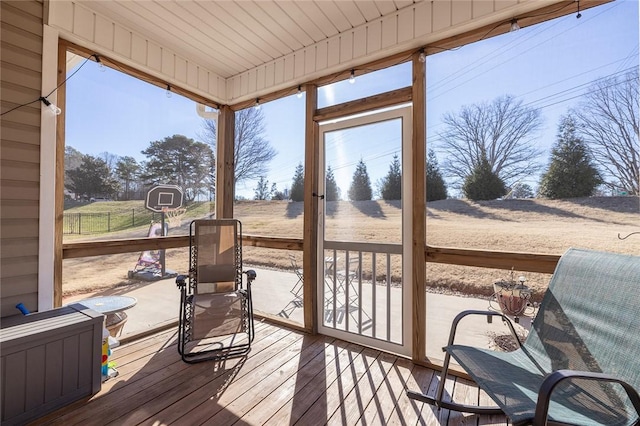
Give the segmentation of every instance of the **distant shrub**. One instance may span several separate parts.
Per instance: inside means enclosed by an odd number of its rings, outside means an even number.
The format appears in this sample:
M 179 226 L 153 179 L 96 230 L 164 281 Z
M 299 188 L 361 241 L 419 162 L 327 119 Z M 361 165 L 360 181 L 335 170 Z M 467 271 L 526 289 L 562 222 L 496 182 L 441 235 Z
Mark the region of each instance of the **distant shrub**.
M 483 200 L 493 200 L 501 197 L 506 194 L 506 187 L 504 182 L 497 174 L 493 172 L 487 159 L 484 156 L 481 163 L 475 167 L 472 173 L 466 177 L 462 189 L 463 193 L 468 199 L 476 201 Z

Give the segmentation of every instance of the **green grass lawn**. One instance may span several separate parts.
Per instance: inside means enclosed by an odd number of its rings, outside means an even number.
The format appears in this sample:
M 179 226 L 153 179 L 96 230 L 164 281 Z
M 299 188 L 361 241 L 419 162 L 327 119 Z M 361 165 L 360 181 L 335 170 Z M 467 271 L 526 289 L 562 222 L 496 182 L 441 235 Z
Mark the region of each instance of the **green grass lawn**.
M 77 234 L 79 226 L 83 234 L 96 235 L 148 227 L 151 221 L 160 221 L 160 213 L 154 213 L 145 208 L 143 200 L 133 200 L 131 201 L 105 201 L 70 205 L 65 207 L 64 213 L 67 218 L 65 229 L 66 234 Z M 203 217 L 214 211 L 214 202 L 195 202 L 186 206 L 186 211 L 182 219 L 189 219 Z M 70 217 L 76 218 L 74 224 L 82 217 L 82 224 L 72 227 Z

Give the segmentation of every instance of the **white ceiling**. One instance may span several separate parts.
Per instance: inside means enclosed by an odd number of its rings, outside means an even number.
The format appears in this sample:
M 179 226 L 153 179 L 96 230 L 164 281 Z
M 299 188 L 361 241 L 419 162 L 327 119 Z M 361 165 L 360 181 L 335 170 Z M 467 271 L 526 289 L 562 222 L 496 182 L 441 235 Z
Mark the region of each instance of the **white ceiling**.
M 367 64 L 445 40 L 452 46 L 467 43 L 508 31 L 511 20 L 517 18 L 522 27 L 565 14 L 588 8 L 611 0 L 503 0 L 160 0 L 50 0 L 49 25 L 61 32 L 60 36 L 86 49 L 153 76 L 162 82 L 222 104 L 238 104 L 281 91 L 293 90 L 298 85 L 337 73 L 345 73 Z
M 312 0 L 294 1 L 266 0 L 224 1 L 148 0 L 142 1 L 120 0 L 101 1 L 80 0 L 83 5 L 102 15 L 137 31 L 144 36 L 189 58 L 194 59 L 223 78 L 235 76 L 329 38 L 423 1 L 419 0 L 388 0 L 384 1 L 364 0 Z

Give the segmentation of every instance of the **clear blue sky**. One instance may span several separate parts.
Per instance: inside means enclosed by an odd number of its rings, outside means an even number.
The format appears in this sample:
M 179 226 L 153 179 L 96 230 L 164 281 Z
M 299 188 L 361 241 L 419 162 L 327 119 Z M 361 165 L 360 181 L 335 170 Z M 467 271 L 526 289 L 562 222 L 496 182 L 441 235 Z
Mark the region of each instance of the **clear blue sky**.
M 430 56 L 427 60 L 428 140 L 437 140 L 437 134 L 442 128 L 440 120 L 444 113 L 458 111 L 464 105 L 488 102 L 504 94 L 514 95 L 526 105 L 540 109 L 544 122 L 544 128 L 536 143 L 547 152 L 540 160 L 545 165 L 547 161 L 549 148 L 555 140 L 559 117 L 579 102 L 590 82 L 638 65 L 639 17 L 637 0 L 618 0 L 612 3 L 583 11 L 580 20 L 574 14 L 538 25 Z M 83 153 L 97 155 L 105 151 L 120 156 L 131 156 L 140 161 L 145 160 L 141 152 L 152 142 L 176 133 L 201 141 L 202 119 L 195 113 L 195 103 L 175 94 L 168 98 L 164 90 L 109 69 L 102 71 L 92 62 L 87 62 L 67 83 L 66 143 Z M 303 161 L 304 129 L 304 98 L 291 97 L 263 105 L 266 127 L 266 135 L 279 155 L 272 161 L 267 179 L 282 189 L 289 186 L 297 164 Z M 345 81 L 319 92 L 319 103 L 325 105 L 370 94 L 372 86 L 376 84 L 378 92 L 410 84 L 409 66 L 400 66 L 388 71 L 382 76 L 360 76 L 353 85 Z M 358 144 L 350 157 L 365 160 L 373 184 L 385 174 L 395 150 L 381 142 L 373 146 Z M 352 168 L 344 167 L 344 175 L 338 183 L 344 193 L 349 185 L 348 178 L 356 167 L 353 163 Z M 237 194 L 252 198 L 255 181 L 237 187 Z M 534 177 L 528 182 L 535 188 L 538 177 Z M 368 159 L 377 161 L 369 166 Z

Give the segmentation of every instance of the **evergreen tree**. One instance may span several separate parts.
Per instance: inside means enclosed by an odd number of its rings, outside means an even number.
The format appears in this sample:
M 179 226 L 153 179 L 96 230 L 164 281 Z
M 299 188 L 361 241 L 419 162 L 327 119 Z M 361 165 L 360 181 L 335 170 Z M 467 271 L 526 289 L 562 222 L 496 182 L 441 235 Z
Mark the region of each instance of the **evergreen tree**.
M 541 196 L 553 199 L 592 196 L 598 185 L 603 182 L 599 172 L 593 163 L 586 144 L 577 134 L 576 120 L 569 116 L 563 116 L 559 128 L 558 139 L 552 148 L 550 164 L 541 178 L 539 192 Z
M 133 157 L 126 156 L 118 159 L 115 169 L 115 175 L 120 182 L 123 193 L 123 200 L 129 200 L 132 198 L 131 196 L 139 177 L 141 171 L 141 167 Z
M 265 178 L 264 176 L 260 176 L 257 186 L 254 190 L 254 200 L 269 200 L 271 196 L 271 192 L 268 186 L 269 182 Z
M 485 153 L 482 153 L 480 164 L 476 165 L 471 174 L 466 177 L 462 189 L 463 193 L 467 198 L 475 201 L 480 200 L 493 200 L 501 197 L 506 194 L 506 189 L 504 181 L 493 171 Z
M 440 171 L 435 152 L 431 149 L 429 149 L 426 168 L 426 202 L 447 199 L 447 190 L 445 182 Z
M 380 186 L 380 193 L 383 200 L 401 200 L 402 196 L 402 175 L 400 162 L 397 154 L 394 156 L 389 168 L 388 174 L 384 177 L 382 179 Z
M 69 175 L 69 171 L 76 169 L 82 164 L 83 155 L 81 152 L 70 146 L 65 146 L 65 171 L 64 184 L 65 188 L 73 192 L 70 187 L 74 184 Z M 75 194 L 77 198 L 80 194 Z
M 304 168 L 301 162 L 296 168 L 291 187 L 290 194 L 290 199 L 293 201 L 304 201 Z
M 82 161 L 78 167 L 72 170 L 68 170 L 67 173 L 71 183 L 67 188 L 79 196 L 89 199 L 95 197 L 113 196 L 117 191 L 118 185 L 105 161 L 87 154 L 82 156 Z
M 348 192 L 348 196 L 351 201 L 363 201 L 372 199 L 372 190 L 370 180 L 365 163 L 361 159 L 356 167 L 350 188 Z
M 183 189 L 186 201 L 193 201 L 201 193 L 206 194 L 210 189 L 209 181 L 213 156 L 210 145 L 195 141 L 182 135 L 173 135 L 162 140 L 150 142 L 149 147 L 141 152 L 146 156 L 147 160 L 144 164 L 144 172 L 141 177 L 148 183 L 156 183 L 175 184 Z
M 275 181 L 272 185 L 271 190 L 271 200 L 285 200 L 286 198 L 284 192 L 278 190 Z
M 339 198 L 339 189 L 335 180 L 335 177 L 331 166 L 328 166 L 326 174 L 325 183 L 325 197 L 326 201 L 337 201 Z

